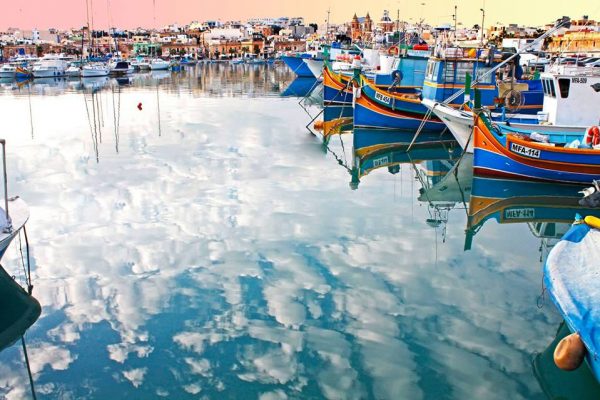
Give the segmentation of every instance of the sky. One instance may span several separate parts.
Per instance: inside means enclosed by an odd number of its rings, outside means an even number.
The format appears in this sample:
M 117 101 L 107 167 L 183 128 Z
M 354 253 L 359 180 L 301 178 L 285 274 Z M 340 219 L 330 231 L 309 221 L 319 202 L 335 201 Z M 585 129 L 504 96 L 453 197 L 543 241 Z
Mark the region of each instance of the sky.
M 529 0 L 525 1 L 509 0 L 501 1 L 483 0 L 293 0 L 264 0 L 256 2 L 237 0 L 208 1 L 204 0 L 35 0 L 26 2 L 6 1 L 0 14 L 0 31 L 10 27 L 25 29 L 37 29 L 81 27 L 86 24 L 86 2 L 93 11 L 89 14 L 96 29 L 107 29 L 110 25 L 122 28 L 149 27 L 160 27 L 172 23 L 186 24 L 193 20 L 243 20 L 255 17 L 302 16 L 309 22 L 324 24 L 327 17 L 327 9 L 331 10 L 331 23 L 349 22 L 355 12 L 360 16 L 369 12 L 376 21 L 380 18 L 384 9 L 389 9 L 394 20 L 399 9 L 401 19 L 409 21 L 424 18 L 427 22 L 438 24 L 452 21 L 454 6 L 458 7 L 458 21 L 467 26 L 481 23 L 481 7 L 485 8 L 485 26 L 499 22 L 538 26 L 554 20 L 563 15 L 578 18 L 585 14 L 595 19 L 600 19 L 600 0 Z

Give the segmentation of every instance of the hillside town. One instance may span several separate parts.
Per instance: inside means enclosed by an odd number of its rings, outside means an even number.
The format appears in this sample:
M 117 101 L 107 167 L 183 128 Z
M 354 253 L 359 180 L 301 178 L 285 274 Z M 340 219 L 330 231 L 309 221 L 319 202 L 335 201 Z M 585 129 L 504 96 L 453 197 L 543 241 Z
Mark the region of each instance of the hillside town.
M 416 42 L 420 40 L 432 44 L 439 35 L 451 33 L 457 42 L 499 42 L 506 38 L 526 40 L 536 38 L 551 26 L 528 27 L 515 24 L 501 25 L 490 25 L 483 29 L 478 25 L 466 27 L 459 23 L 433 26 L 421 21 L 403 21 L 399 14 L 395 20 L 386 9 L 380 18 L 372 18 L 369 12 L 363 17 L 355 15 L 345 24 L 318 24 L 305 21 L 303 17 L 257 18 L 242 21 L 193 21 L 186 25 L 173 24 L 157 29 L 140 28 L 129 30 L 116 28 L 100 29 L 87 26 L 66 30 L 9 28 L 4 32 L 0 32 L 0 60 L 16 56 L 38 56 L 55 53 L 82 56 L 118 53 L 125 58 L 141 55 L 153 55 L 165 57 L 176 55 L 186 55 L 198 59 L 205 58 L 218 59 L 239 57 L 244 54 L 253 54 L 266 59 L 285 52 L 305 51 L 311 42 L 336 40 L 367 44 L 397 43 L 409 40 Z M 544 43 L 548 51 L 573 53 L 594 51 L 600 44 L 600 22 L 591 20 L 585 17 L 574 21 L 570 27 L 562 29 Z

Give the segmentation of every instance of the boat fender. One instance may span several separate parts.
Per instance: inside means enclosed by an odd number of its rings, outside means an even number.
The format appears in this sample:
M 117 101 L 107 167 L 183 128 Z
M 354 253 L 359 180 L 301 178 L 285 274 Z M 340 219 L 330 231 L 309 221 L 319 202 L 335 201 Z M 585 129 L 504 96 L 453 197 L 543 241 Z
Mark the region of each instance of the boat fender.
M 600 218 L 599 218 L 592 216 L 587 216 L 584 218 L 584 222 L 589 226 L 596 229 L 600 229 Z
M 140 101 L 137 106 L 138 110 L 142 111 L 142 104 Z
M 599 144 L 600 144 L 600 127 L 598 126 L 592 126 L 588 128 L 587 127 L 584 137 L 584 141 L 587 145 L 591 146 L 595 146 Z
M 400 70 L 396 70 L 394 71 L 393 71 L 391 75 L 392 75 L 393 81 L 397 84 L 401 82 L 403 78 L 403 75 L 401 71 Z
M 554 353 L 554 361 L 557 367 L 566 371 L 572 371 L 577 369 L 584 361 L 586 350 L 585 346 L 578 333 L 574 333 L 562 339 L 556 347 Z
M 314 124 L 314 129 L 318 131 L 324 130 L 323 129 L 324 125 L 324 121 L 316 121 Z

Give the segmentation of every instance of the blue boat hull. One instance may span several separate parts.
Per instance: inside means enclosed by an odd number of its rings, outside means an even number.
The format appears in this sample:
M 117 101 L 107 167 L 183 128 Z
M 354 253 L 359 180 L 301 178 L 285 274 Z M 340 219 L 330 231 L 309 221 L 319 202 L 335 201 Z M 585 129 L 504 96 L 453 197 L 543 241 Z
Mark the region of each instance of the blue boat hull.
M 281 58 L 286 65 L 295 73 L 300 77 L 309 77 L 316 78 L 304 61 L 304 59 L 300 57 L 290 56 L 282 56 Z

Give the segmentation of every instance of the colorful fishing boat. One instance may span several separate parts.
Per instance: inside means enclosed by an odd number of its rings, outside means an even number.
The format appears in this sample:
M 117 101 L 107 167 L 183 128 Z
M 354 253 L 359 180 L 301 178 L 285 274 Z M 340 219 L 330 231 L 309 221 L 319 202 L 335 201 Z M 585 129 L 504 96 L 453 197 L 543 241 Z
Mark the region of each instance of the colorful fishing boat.
M 354 120 L 355 126 L 368 128 L 389 129 L 417 130 L 421 125 L 427 111 L 421 103 L 420 95 L 416 93 L 394 93 L 377 87 L 369 82 L 363 76 L 361 84 L 360 91 L 355 97 L 354 104 Z M 432 117 L 424 123 L 423 130 L 433 132 L 441 132 L 444 128 L 444 123 L 436 117 Z
M 545 139 L 537 142 L 528 132 L 514 130 L 508 132 L 501 126 L 494 124 L 485 114 L 480 114 L 474 120 L 473 138 L 474 142 L 474 170 L 476 174 L 508 178 L 588 184 L 596 179 L 600 179 L 600 149 L 585 146 L 577 147 L 586 142 L 584 136 L 572 142 L 560 142 L 560 138 L 568 137 L 568 131 L 559 136 L 555 131 L 553 135 L 546 135 L 543 126 L 539 126 L 537 138 Z M 597 140 L 600 144 L 600 133 Z
M 536 115 L 509 112 L 505 109 L 496 113 L 488 110 L 492 118 L 505 133 L 515 132 L 529 135 L 542 129 L 547 136 L 558 136 L 550 141 L 567 142 L 581 138 L 589 126 L 597 124 L 600 120 L 600 110 L 593 99 L 600 96 L 593 88 L 596 83 L 600 86 L 600 71 L 596 68 L 582 68 L 575 66 L 556 66 L 548 72 L 541 75 L 541 80 L 544 94 L 543 111 Z M 473 153 L 473 113 L 471 104 L 466 104 L 463 109 L 457 109 L 447 104 L 424 98 L 422 102 L 427 107 L 439 118 L 443 121 L 461 145 L 468 152 Z
M 413 56 L 409 55 L 402 57 L 394 57 L 390 70 L 387 72 L 375 71 L 377 72 L 365 72 L 365 78 L 382 90 L 394 93 L 416 93 L 422 86 L 427 58 L 420 56 Z M 324 97 L 325 104 L 342 104 L 351 105 L 353 102 L 354 92 L 356 89 L 352 86 L 357 86 L 360 80 L 358 77 L 358 71 L 351 70 L 345 71 L 335 71 L 331 63 L 325 62 L 323 73 Z M 356 85 L 351 84 L 353 78 L 355 78 Z
M 555 351 L 554 356 L 555 363 L 562 369 L 571 370 L 579 368 L 585 358 L 597 381 L 600 381 L 600 300 L 598 293 L 600 271 L 598 262 L 600 247 L 600 219 L 588 215 L 584 220 L 578 217 L 570 230 L 566 233 L 560 242 L 556 244 L 549 254 L 544 267 L 544 285 L 550 297 L 563 317 L 569 329 L 573 334 L 562 340 L 560 350 Z
M 542 109 L 543 92 L 539 81 L 522 82 L 511 79 L 507 82 L 496 82 L 496 74 L 488 73 L 495 65 L 499 64 L 500 59 L 471 55 L 466 57 L 461 50 L 451 54 L 448 49 L 444 58 L 434 57 L 429 59 L 424 76 L 422 92 L 415 95 L 406 94 L 396 95 L 380 89 L 365 81 L 360 96 L 362 100 L 356 99 L 355 122 L 358 126 L 400 129 L 418 129 L 423 119 L 428 116 L 422 130 L 444 130 L 445 124 L 435 115 L 429 115 L 427 108 L 420 100 L 429 99 L 435 102 L 442 102 L 452 96 L 456 96 L 450 105 L 457 108 L 465 102 L 465 95 L 457 95 L 464 87 L 468 75 L 481 78 L 476 86 L 481 95 L 481 103 L 485 106 L 494 106 L 499 96 L 508 100 L 501 102 L 518 105 L 522 113 L 536 113 Z

